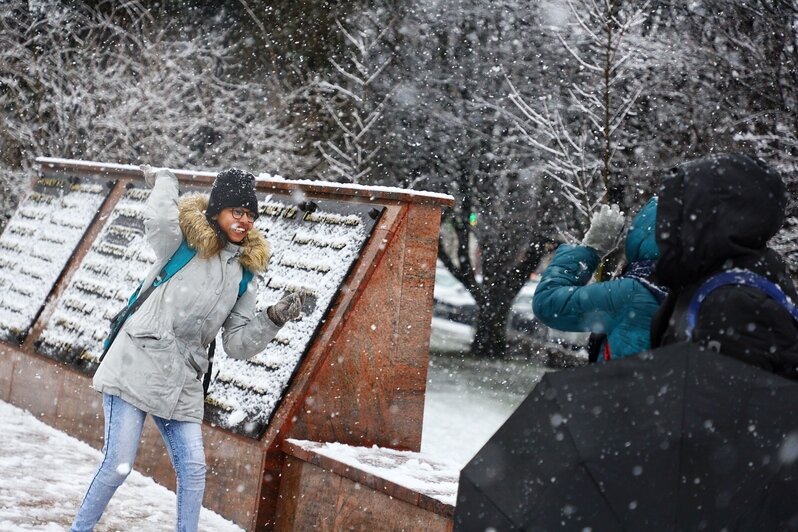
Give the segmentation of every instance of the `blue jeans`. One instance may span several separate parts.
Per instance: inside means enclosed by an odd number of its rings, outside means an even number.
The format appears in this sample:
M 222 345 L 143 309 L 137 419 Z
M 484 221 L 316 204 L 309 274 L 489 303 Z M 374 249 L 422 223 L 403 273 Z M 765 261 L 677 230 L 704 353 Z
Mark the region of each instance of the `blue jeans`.
M 85 495 L 71 528 L 72 532 L 91 531 L 99 520 L 112 496 L 125 480 L 132 469 L 139 443 L 146 413 L 116 396 L 103 394 L 103 404 L 105 423 L 103 459 Z M 177 532 L 197 531 L 204 490 L 206 468 L 200 423 L 175 421 L 152 416 L 163 438 L 177 476 Z

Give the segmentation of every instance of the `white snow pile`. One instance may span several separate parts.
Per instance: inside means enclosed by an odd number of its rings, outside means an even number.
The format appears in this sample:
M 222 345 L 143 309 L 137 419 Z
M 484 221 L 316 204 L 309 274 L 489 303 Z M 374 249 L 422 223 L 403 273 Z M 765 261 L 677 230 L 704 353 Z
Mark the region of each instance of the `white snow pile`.
M 19 531 L 30 530 L 52 532 L 68 530 L 101 457 L 101 453 L 90 446 L 42 423 L 29 413 L 0 400 L 0 531 Z M 97 529 L 111 531 L 144 530 L 151 532 L 170 532 L 174 530 L 176 497 L 174 493 L 134 470 L 112 499 Z M 210 510 L 202 509 L 199 530 L 203 532 L 241 532 L 241 528 Z
M 408 451 L 401 451 L 377 447 L 357 447 L 339 443 L 324 443 L 302 440 L 288 439 L 287 441 L 308 451 L 322 455 L 345 464 L 351 468 L 379 477 L 454 507 L 456 501 L 460 470 L 460 466 L 456 463 L 446 459 L 434 457 L 428 454 Z

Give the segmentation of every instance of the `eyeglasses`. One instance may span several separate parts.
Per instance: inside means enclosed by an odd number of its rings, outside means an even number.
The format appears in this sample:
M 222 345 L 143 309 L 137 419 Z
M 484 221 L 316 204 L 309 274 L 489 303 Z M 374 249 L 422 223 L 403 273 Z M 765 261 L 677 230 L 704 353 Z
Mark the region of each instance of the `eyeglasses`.
M 257 219 L 257 215 L 252 213 L 246 209 L 238 208 L 232 208 L 231 213 L 234 219 L 239 220 L 246 215 L 247 219 L 251 222 L 253 222 Z

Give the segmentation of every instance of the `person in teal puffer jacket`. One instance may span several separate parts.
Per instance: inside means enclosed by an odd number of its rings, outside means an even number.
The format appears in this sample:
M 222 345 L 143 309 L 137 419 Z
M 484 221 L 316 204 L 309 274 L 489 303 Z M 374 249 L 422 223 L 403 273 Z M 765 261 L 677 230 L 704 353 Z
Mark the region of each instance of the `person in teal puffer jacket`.
M 533 297 L 533 311 L 536 318 L 549 327 L 564 331 L 590 332 L 601 335 L 598 346 L 598 360 L 616 359 L 634 355 L 650 348 L 650 321 L 667 294 L 649 279 L 659 254 L 655 237 L 657 198 L 653 197 L 634 218 L 630 226 L 625 243 L 626 265 L 620 277 L 612 280 L 588 284 L 601 260 L 615 248 L 624 224 L 623 214 L 617 208 L 604 206 L 593 217 L 591 225 L 581 245 L 560 245 L 543 275 Z

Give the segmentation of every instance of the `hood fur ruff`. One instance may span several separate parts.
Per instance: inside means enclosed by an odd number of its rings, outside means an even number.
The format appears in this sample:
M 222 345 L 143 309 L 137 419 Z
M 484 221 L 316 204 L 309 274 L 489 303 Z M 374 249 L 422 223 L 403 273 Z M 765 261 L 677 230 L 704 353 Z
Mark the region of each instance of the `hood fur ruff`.
M 203 194 L 188 194 L 179 200 L 178 204 L 179 214 L 179 224 L 189 246 L 195 249 L 202 258 L 208 258 L 220 252 L 225 246 L 227 242 L 223 237 L 218 236 L 215 230 L 208 222 L 204 213 L 208 203 L 208 196 Z M 265 270 L 271 254 L 269 243 L 257 229 L 253 228 L 247 234 L 241 244 L 242 251 L 239 261 L 242 266 L 253 273 L 258 273 Z

